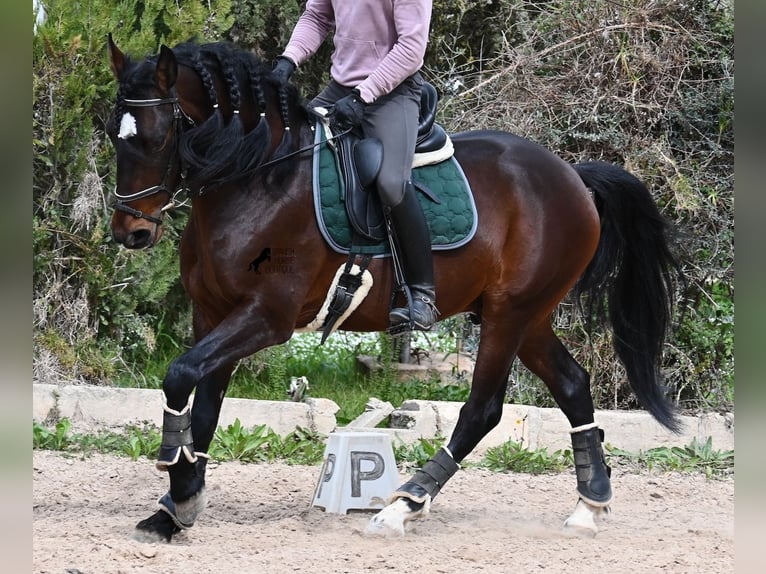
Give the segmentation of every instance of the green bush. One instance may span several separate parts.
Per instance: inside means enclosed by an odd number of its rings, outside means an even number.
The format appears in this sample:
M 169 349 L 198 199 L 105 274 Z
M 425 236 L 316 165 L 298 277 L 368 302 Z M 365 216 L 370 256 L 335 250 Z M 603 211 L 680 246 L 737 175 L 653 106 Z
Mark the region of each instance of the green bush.
M 283 50 L 289 40 L 293 28 L 306 2 L 302 0 L 232 0 L 232 10 L 235 20 L 227 35 L 227 39 L 254 51 L 267 62 L 275 59 Z M 329 36 L 315 56 L 300 66 L 294 76 L 294 80 L 300 85 L 305 96 L 311 97 L 320 91 L 329 79 L 330 55 L 332 51 L 332 43 Z
M 572 452 L 568 449 L 560 450 L 549 453 L 546 448 L 530 450 L 520 443 L 510 440 L 501 445 L 488 448 L 482 464 L 494 472 L 508 471 L 535 474 L 558 472 L 571 468 L 574 463 Z
M 104 135 L 104 125 L 117 90 L 106 57 L 106 36 L 110 31 L 124 50 L 139 55 L 155 52 L 161 43 L 174 44 L 195 35 L 218 36 L 231 25 L 230 1 L 126 0 L 121 1 L 93 0 L 84 11 L 81 1 L 61 0 L 47 6 L 48 19 L 33 38 L 33 207 L 35 374 L 38 379 L 82 379 L 93 382 L 110 381 L 142 370 L 135 366 L 158 350 L 158 341 L 168 337 L 175 341 L 189 340 L 189 307 L 180 284 L 176 240 L 186 221 L 183 215 L 165 223 L 167 239 L 150 252 L 130 252 L 116 248 L 109 235 L 109 192 L 114 186 L 113 150 Z
M 636 453 L 631 453 L 607 445 L 606 449 L 609 459 L 615 463 L 642 469 L 681 472 L 686 473 L 699 472 L 704 473 L 707 478 L 716 478 L 732 476 L 734 471 L 735 457 L 733 450 L 723 451 L 713 449 L 712 438 L 708 437 L 704 443 L 698 442 L 695 437 L 689 445 L 682 447 L 658 447 Z

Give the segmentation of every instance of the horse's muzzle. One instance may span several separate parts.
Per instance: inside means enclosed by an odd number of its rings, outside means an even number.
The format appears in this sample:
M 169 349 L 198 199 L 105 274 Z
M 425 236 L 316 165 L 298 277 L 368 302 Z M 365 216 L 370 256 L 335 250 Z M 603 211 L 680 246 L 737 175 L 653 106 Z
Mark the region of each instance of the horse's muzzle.
M 159 239 L 161 235 L 161 227 L 157 226 L 154 229 L 142 227 L 131 230 L 112 227 L 112 236 L 115 242 L 129 249 L 143 249 L 152 247 Z

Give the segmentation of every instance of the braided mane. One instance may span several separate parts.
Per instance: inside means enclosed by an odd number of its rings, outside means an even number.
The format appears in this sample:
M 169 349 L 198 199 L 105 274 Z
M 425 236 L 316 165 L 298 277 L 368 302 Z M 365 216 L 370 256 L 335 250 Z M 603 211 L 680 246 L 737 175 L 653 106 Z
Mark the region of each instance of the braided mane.
M 173 51 L 179 65 L 193 69 L 200 78 L 210 104 L 210 114 L 205 121 L 184 131 L 179 144 L 179 154 L 188 167 L 188 182 L 193 191 L 205 186 L 206 191 L 227 183 L 236 182 L 244 184 L 257 166 L 266 161 L 271 139 L 271 130 L 265 119 L 258 117 L 273 105 L 286 121 L 288 110 L 299 110 L 302 115 L 306 113 L 299 91 L 293 85 L 279 92 L 267 80 L 271 68 L 260 60 L 254 53 L 242 50 L 227 42 L 200 44 L 189 40 L 174 47 Z M 152 56 L 140 62 L 128 62 L 119 89 L 115 119 L 117 126 L 124 111 L 120 103 L 121 99 L 146 91 L 154 85 L 154 75 L 158 56 Z M 244 124 L 241 111 L 256 119 L 255 126 L 248 129 Z M 289 143 L 288 131 L 275 155 L 279 155 Z M 179 85 L 179 96 L 183 99 L 184 95 Z

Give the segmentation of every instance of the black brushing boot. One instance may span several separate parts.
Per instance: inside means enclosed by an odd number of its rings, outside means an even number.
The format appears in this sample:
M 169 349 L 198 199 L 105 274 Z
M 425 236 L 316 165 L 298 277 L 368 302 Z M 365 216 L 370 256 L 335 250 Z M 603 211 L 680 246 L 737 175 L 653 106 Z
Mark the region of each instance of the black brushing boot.
M 603 431 L 593 424 L 570 431 L 571 435 L 577 479 L 577 489 L 580 496 L 584 501 L 594 506 L 601 507 L 607 506 L 612 498 L 612 491 L 610 482 L 611 468 L 606 464 L 602 444 L 604 437 Z

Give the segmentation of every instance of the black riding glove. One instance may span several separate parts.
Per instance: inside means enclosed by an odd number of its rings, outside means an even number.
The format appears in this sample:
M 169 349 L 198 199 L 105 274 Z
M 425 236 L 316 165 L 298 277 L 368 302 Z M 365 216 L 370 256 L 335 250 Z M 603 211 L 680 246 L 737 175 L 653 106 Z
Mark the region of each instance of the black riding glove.
M 291 76 L 294 72 L 296 68 L 295 64 L 286 57 L 280 56 L 276 58 L 272 71 L 269 76 L 271 83 L 278 87 L 285 87 L 288 83 Z
M 334 129 L 345 130 L 353 128 L 360 125 L 364 116 L 366 104 L 361 98 L 360 92 L 355 88 L 350 94 L 342 98 L 335 103 L 329 112 L 329 116 L 331 125 Z

